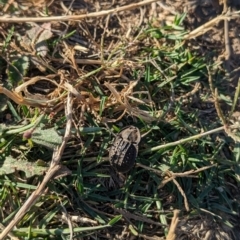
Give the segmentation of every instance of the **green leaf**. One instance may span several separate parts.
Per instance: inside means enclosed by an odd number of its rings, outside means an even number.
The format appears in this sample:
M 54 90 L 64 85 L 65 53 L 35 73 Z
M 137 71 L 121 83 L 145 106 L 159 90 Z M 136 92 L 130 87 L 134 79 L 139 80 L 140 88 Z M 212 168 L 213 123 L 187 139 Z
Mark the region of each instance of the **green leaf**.
M 26 178 L 29 178 L 35 175 L 43 175 L 43 174 L 47 169 L 47 167 L 38 166 L 35 162 L 29 162 L 25 160 L 21 159 L 14 159 L 13 157 L 9 156 L 7 156 L 1 164 L 0 173 L 0 175 L 10 174 L 15 172 L 17 171 L 21 171 L 25 172 L 26 176 Z
M 8 77 L 11 82 L 13 86 L 15 86 L 19 83 L 18 82 L 22 80 L 22 79 L 26 74 L 29 67 L 29 59 L 27 56 L 23 56 L 21 57 L 15 58 L 15 59 L 11 61 L 11 63 L 8 67 L 7 71 Z
M 109 221 L 108 225 L 112 226 L 120 220 L 122 219 L 122 215 L 119 215 L 113 218 L 113 219 Z
M 138 236 L 138 232 L 136 231 L 132 225 L 129 225 L 129 229 L 133 235 Z
M 33 142 L 51 149 L 53 149 L 62 143 L 62 137 L 58 135 L 57 131 L 53 128 L 47 129 L 36 128 L 32 135 L 32 137 L 31 139 Z
M 70 229 L 68 228 L 64 228 L 46 229 L 32 228 L 31 231 L 31 236 L 45 236 L 49 237 L 50 235 L 59 236 L 65 234 L 69 235 L 70 233 Z M 99 225 L 101 226 L 85 227 L 80 227 L 74 228 L 72 229 L 74 233 L 82 232 L 87 231 L 92 231 L 101 229 L 109 227 L 108 225 Z M 18 229 L 13 231 L 16 235 L 25 236 L 26 236 L 29 230 L 29 228 L 18 228 Z
M 101 98 L 100 106 L 100 110 L 99 115 L 101 116 L 104 109 L 105 103 L 107 98 L 104 96 Z
M 5 51 L 9 44 L 14 33 L 14 26 L 12 26 L 11 29 L 8 30 L 8 33 L 6 38 L 4 42 L 2 51 L 5 52 Z

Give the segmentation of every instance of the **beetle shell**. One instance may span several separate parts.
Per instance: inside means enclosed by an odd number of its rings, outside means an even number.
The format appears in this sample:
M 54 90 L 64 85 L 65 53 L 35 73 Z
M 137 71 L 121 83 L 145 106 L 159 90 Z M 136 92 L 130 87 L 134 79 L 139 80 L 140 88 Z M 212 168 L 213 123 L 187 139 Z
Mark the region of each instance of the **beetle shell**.
M 138 145 L 141 139 L 141 137 L 139 129 L 133 126 L 128 126 L 120 131 L 116 136 L 110 149 L 109 154 L 109 159 L 111 164 L 118 172 L 122 172 L 123 173 L 128 171 L 134 166 L 135 162 L 138 152 Z

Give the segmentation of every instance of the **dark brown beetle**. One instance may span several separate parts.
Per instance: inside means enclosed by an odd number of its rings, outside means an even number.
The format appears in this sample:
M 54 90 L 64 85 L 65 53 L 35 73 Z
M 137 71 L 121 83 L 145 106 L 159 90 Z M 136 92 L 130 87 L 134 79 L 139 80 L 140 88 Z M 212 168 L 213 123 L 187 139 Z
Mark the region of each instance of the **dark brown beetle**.
M 128 171 L 134 166 L 135 162 L 138 152 L 138 145 L 141 139 L 140 130 L 136 127 L 131 125 L 121 130 L 116 136 L 110 149 L 109 154 L 109 158 L 110 162 L 114 169 L 115 169 L 119 172 L 120 172 L 124 173 Z

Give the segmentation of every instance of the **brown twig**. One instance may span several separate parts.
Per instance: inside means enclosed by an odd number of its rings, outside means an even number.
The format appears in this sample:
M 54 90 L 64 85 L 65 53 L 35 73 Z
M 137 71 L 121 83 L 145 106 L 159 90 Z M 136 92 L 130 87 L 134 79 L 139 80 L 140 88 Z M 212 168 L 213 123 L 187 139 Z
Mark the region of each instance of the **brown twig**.
M 66 113 L 67 121 L 65 133 L 63 141 L 60 147 L 56 149 L 55 150 L 53 154 L 51 165 L 42 182 L 37 188 L 31 195 L 19 210 L 18 212 L 13 219 L 2 232 L 0 235 L 0 240 L 4 239 L 13 228 L 13 227 L 17 225 L 22 218 L 36 202 L 41 196 L 45 189 L 48 182 L 55 177 L 57 173 L 61 168 L 60 161 L 67 142 L 69 138 L 70 134 L 70 131 L 72 123 L 72 95 L 70 92 L 67 99 Z
M 212 76 L 211 71 L 209 67 L 210 66 L 205 67 L 207 68 L 208 74 L 208 80 L 210 89 L 213 95 L 214 98 L 215 95 L 214 94 L 215 90 L 214 89 Z
M 161 185 L 158 187 L 161 188 L 167 183 L 171 181 L 177 177 L 190 177 L 195 178 L 196 176 L 192 174 L 195 174 L 205 170 L 213 167 L 217 165 L 216 164 L 212 164 L 214 165 L 206 166 L 196 170 L 192 170 L 181 173 L 174 173 L 170 171 L 166 172 L 169 176 L 166 180 L 162 181 Z
M 72 240 L 73 238 L 73 227 L 71 219 L 67 212 L 66 208 L 62 205 L 62 204 L 61 202 L 61 206 L 63 209 L 62 214 L 62 218 L 68 225 L 70 234 L 69 239 Z
M 208 73 L 208 78 L 210 89 L 213 95 L 214 99 L 215 108 L 217 112 L 218 116 L 222 122 L 222 123 L 224 126 L 224 131 L 225 129 L 226 124 L 227 124 L 222 112 L 219 101 L 218 96 L 218 92 L 217 88 L 214 88 L 211 72 L 209 68 L 210 67 L 207 67 Z
M 195 38 L 206 33 L 207 32 L 212 29 L 212 27 L 220 22 L 220 21 L 225 20 L 229 20 L 235 18 L 239 18 L 240 16 L 240 11 L 235 11 L 237 12 L 228 13 L 228 12 L 223 15 L 220 15 L 211 20 L 210 21 L 195 29 L 186 35 L 185 35 L 183 39 L 186 40 L 190 39 Z
M 184 191 L 180 185 L 177 181 L 176 179 L 172 179 L 174 183 L 178 189 L 184 199 L 184 203 L 186 211 L 189 212 L 190 210 L 188 202 L 187 197 Z
M 176 228 L 179 221 L 179 220 L 178 216 L 180 211 L 178 210 L 174 210 L 173 213 L 174 215 L 172 219 L 170 227 L 166 240 L 175 240 L 176 238 Z
M 113 8 L 113 9 L 96 12 L 79 15 L 75 15 L 69 16 L 70 15 L 62 16 L 42 17 L 8 17 L 6 16 L 0 17 L 0 22 L 7 22 L 11 23 L 18 22 L 44 22 L 63 21 L 76 21 L 81 20 L 87 18 L 98 17 L 105 16 L 111 14 L 117 13 L 117 12 L 129 10 L 138 8 L 139 7 L 155 2 L 159 1 L 157 0 L 144 0 L 146 1 L 141 1 L 137 3 L 130 4 L 125 6 Z
M 183 190 L 181 186 L 179 184 L 176 179 L 176 177 L 189 177 L 193 178 L 197 177 L 195 174 L 205 170 L 213 167 L 217 165 L 218 164 L 214 164 L 210 166 L 206 166 L 196 170 L 192 170 L 181 173 L 176 173 L 169 171 L 163 172 L 159 170 L 148 167 L 141 164 L 137 163 L 137 167 L 138 166 L 153 172 L 161 176 L 162 176 L 165 174 L 168 178 L 162 181 L 159 187 L 160 188 L 161 188 L 167 183 L 171 181 L 173 181 L 176 186 L 183 197 L 184 199 L 184 204 L 187 212 L 188 211 L 190 210 L 189 207 L 188 201 L 186 195 Z
M 224 19 L 224 31 L 225 47 L 225 52 L 226 68 L 229 75 L 230 73 L 230 65 L 229 61 L 231 57 L 231 50 L 229 38 L 229 26 L 228 19 Z M 224 2 L 223 14 L 227 14 L 228 12 L 228 7 L 227 0 L 222 1 Z
M 0 87 L 0 95 L 1 93 L 3 94 L 12 100 L 16 103 L 20 105 L 24 105 L 36 107 L 47 107 L 48 105 L 48 101 L 44 100 L 31 99 L 23 97 L 18 93 L 14 91 L 15 92 L 12 92 L 9 90 L 1 86 Z
M 185 210 L 189 212 L 190 210 L 186 194 L 185 193 L 179 183 L 177 182 L 176 177 L 196 177 L 196 176 L 192 174 L 195 174 L 205 170 L 213 167 L 217 165 L 218 164 L 214 164 L 210 166 L 206 166 L 196 170 L 191 170 L 186 172 L 180 173 L 175 173 L 170 171 L 166 171 L 165 175 L 169 177 L 166 180 L 162 181 L 161 185 L 158 187 L 161 188 L 167 183 L 171 181 L 173 181 L 173 182 L 176 186 L 183 197 L 184 199 Z
M 197 134 L 193 136 L 187 137 L 188 138 L 178 140 L 174 142 L 172 142 L 165 144 L 161 145 L 146 149 L 147 150 L 142 151 L 142 154 L 146 154 L 151 152 L 158 151 L 158 150 L 174 146 L 183 144 L 190 141 L 202 138 L 203 137 L 214 133 L 219 132 L 224 130 L 224 126 L 221 126 L 221 127 L 205 132 Z M 234 125 L 233 126 L 234 128 Z
M 221 121 L 224 126 L 224 131 L 226 126 L 227 126 L 227 122 L 221 109 L 219 101 L 218 92 L 217 88 L 215 88 L 214 96 L 214 100 L 215 108 L 217 112 L 217 114 Z
M 9 231 L 8 236 L 11 240 L 19 240 L 19 238 L 15 236 L 15 235 L 10 232 Z M 5 228 L 5 226 L 4 225 L 0 223 L 0 228 L 1 230 Z
M 180 101 L 182 99 L 186 99 L 191 96 L 192 96 L 197 92 L 200 90 L 201 86 L 200 82 L 197 82 L 194 87 L 190 92 L 187 92 L 187 93 L 176 98 L 175 99 L 176 101 Z

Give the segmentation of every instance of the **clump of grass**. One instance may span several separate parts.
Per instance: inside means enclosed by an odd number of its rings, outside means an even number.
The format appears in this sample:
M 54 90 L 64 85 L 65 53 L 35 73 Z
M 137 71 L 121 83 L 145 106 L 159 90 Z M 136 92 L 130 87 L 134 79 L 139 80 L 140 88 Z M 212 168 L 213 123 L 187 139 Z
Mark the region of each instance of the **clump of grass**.
M 75 94 L 74 103 L 72 136 L 62 157 L 62 163 L 71 171 L 71 175 L 56 179 L 48 183 L 48 189 L 36 204 L 30 209 L 13 232 L 16 236 L 31 239 L 66 239 L 73 229 L 74 238 L 90 239 L 97 235 L 99 240 L 105 237 L 127 239 L 134 235 L 143 238 L 162 238 L 167 235 L 173 209 L 180 209 L 180 221 L 188 218 L 187 226 L 203 215 L 215 222 L 224 224 L 232 229 L 238 213 L 239 202 L 233 196 L 237 190 L 239 179 L 238 169 L 239 145 L 224 132 L 224 128 L 232 129 L 227 119 L 223 124 L 215 107 L 216 97 L 212 88 L 218 88 L 218 82 L 209 83 L 207 67 L 217 70 L 216 66 L 189 48 L 182 39 L 186 31 L 182 25 L 185 15 L 177 16 L 171 26 L 154 27 L 150 23 L 142 29 L 138 29 L 126 38 L 107 37 L 107 31 L 110 31 L 111 19 L 107 18 L 105 25 L 100 29 L 94 25 L 92 31 L 86 26 L 82 29 L 93 45 L 88 50 L 93 52 L 93 57 L 83 51 L 79 54 L 72 50 L 65 41 L 74 36 L 73 28 L 77 25 L 70 26 L 69 32 L 63 37 L 56 36 L 47 40 L 52 57 L 46 56 L 47 63 L 46 72 L 33 77 L 28 75 L 20 81 L 17 90 L 9 89 L 23 106 L 18 106 L 13 103 L 6 111 L 14 116 L 11 125 L 16 125 L 16 121 L 20 119 L 29 119 L 34 123 L 26 124 L 12 132 L 9 126 L 1 125 L 1 162 L 5 161 L 8 155 L 21 162 L 22 158 L 32 161 L 39 159 L 38 164 L 46 167 L 50 160 L 53 149 L 59 142 L 60 134 L 64 131 L 66 118 L 63 108 L 68 90 Z M 122 127 L 131 124 L 137 126 L 143 134 L 151 130 L 140 142 L 136 167 L 124 176 L 124 185 L 118 188 L 112 177 L 108 160 L 108 149 L 111 143 L 113 133 L 118 132 Z M 2 186 L 0 199 L 2 208 L 1 221 L 6 226 L 42 178 L 41 175 L 28 177 L 17 168 L 15 174 L 1 175 L 0 182 Z M 22 132 L 35 127 L 34 122 L 42 114 L 36 107 L 46 107 L 44 120 L 38 131 L 33 131 L 31 149 L 22 138 Z M 35 99 L 32 95 L 25 97 L 28 88 L 35 84 L 35 92 L 43 77 L 46 81 L 42 88 L 51 86 L 54 90 L 44 95 L 44 100 Z M 97 31 L 103 31 L 102 39 L 95 39 L 93 33 Z M 240 93 L 236 93 L 234 100 L 227 99 L 236 106 L 236 99 Z M 11 51 L 11 45 L 4 45 L 4 51 Z M 57 143 L 50 147 L 49 138 Z M 32 74 L 35 66 L 27 71 Z M 46 131 L 53 133 L 46 138 Z M 64 50 L 60 53 L 55 51 L 60 48 Z M 220 73 L 215 73 L 214 77 L 219 77 Z M 177 230 L 181 232 L 181 224 Z M 59 67 L 63 72 L 57 72 Z M 9 44 L 9 37 L 5 42 Z

